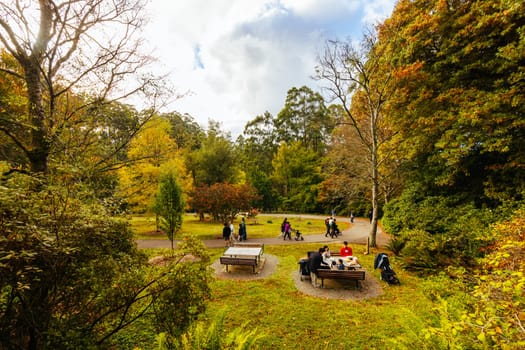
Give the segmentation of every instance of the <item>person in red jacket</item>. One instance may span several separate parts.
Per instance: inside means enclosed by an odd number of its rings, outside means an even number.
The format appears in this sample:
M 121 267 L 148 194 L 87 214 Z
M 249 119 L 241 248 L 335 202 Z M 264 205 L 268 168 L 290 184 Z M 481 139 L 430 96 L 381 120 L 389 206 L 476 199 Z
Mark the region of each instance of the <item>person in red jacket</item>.
M 343 242 L 344 246 L 340 248 L 340 256 L 342 257 L 353 256 L 353 252 L 351 247 L 348 246 L 348 242 L 346 241 Z

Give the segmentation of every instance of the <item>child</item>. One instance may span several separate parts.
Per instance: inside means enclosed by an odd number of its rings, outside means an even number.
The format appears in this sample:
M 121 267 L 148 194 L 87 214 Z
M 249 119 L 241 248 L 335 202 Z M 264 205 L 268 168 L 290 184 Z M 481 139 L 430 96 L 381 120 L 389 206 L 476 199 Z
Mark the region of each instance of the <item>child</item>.
M 339 270 L 344 270 L 345 268 L 344 264 L 342 259 L 338 259 L 338 263 L 337 268 Z

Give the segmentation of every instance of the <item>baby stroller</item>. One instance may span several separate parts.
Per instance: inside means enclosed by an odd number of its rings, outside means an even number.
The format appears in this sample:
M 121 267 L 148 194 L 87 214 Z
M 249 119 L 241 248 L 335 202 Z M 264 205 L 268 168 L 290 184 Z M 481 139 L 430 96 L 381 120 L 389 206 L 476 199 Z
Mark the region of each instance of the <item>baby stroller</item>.
M 300 276 L 301 281 L 303 281 L 305 279 L 309 279 L 310 277 L 309 263 L 309 259 L 301 259 L 298 264 L 299 264 L 299 268 Z
M 295 232 L 295 238 L 293 238 L 297 241 L 303 241 L 304 239 L 304 237 L 302 235 L 299 230 L 291 230 Z
M 380 253 L 376 255 L 374 262 L 374 269 L 381 268 L 381 279 L 385 281 L 389 284 L 395 284 L 399 285 L 400 282 L 391 266 L 389 262 L 388 256 L 384 253 Z

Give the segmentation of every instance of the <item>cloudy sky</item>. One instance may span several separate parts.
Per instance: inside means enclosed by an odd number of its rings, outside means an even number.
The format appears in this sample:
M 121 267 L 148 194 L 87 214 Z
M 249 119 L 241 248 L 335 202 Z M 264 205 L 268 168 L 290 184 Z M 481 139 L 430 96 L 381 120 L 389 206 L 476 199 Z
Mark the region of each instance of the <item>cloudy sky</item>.
M 395 0 L 152 0 L 149 8 L 151 20 L 145 34 L 159 60 L 160 69 L 169 73 L 173 84 L 179 92 L 190 92 L 185 97 L 172 103 L 166 111 L 176 111 L 190 114 L 201 126 L 206 127 L 209 119 L 221 122 L 222 130 L 231 132 L 234 138 L 242 132 L 247 121 L 268 111 L 275 116 L 283 108 L 287 92 L 290 88 L 306 85 L 317 91 L 317 84 L 310 78 L 314 72 L 317 57 L 327 39 L 348 39 L 359 40 L 366 25 L 380 21 L 391 14 Z

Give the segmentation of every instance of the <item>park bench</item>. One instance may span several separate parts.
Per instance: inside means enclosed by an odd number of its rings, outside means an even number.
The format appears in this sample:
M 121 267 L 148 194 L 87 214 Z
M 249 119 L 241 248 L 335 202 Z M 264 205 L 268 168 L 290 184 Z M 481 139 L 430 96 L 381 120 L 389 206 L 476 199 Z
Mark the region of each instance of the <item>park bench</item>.
M 251 266 L 253 267 L 253 271 L 255 274 L 255 267 L 256 267 L 258 263 L 258 259 L 255 257 L 239 257 L 221 256 L 220 258 L 220 262 L 222 265 L 226 265 L 226 270 L 228 273 L 228 266 L 231 265 L 236 265 Z
M 365 280 L 365 270 L 337 270 L 321 269 L 317 269 L 317 277 L 321 279 L 321 287 L 324 287 L 324 278 L 330 279 L 349 280 L 354 280 L 356 289 L 359 287 L 359 280 Z

